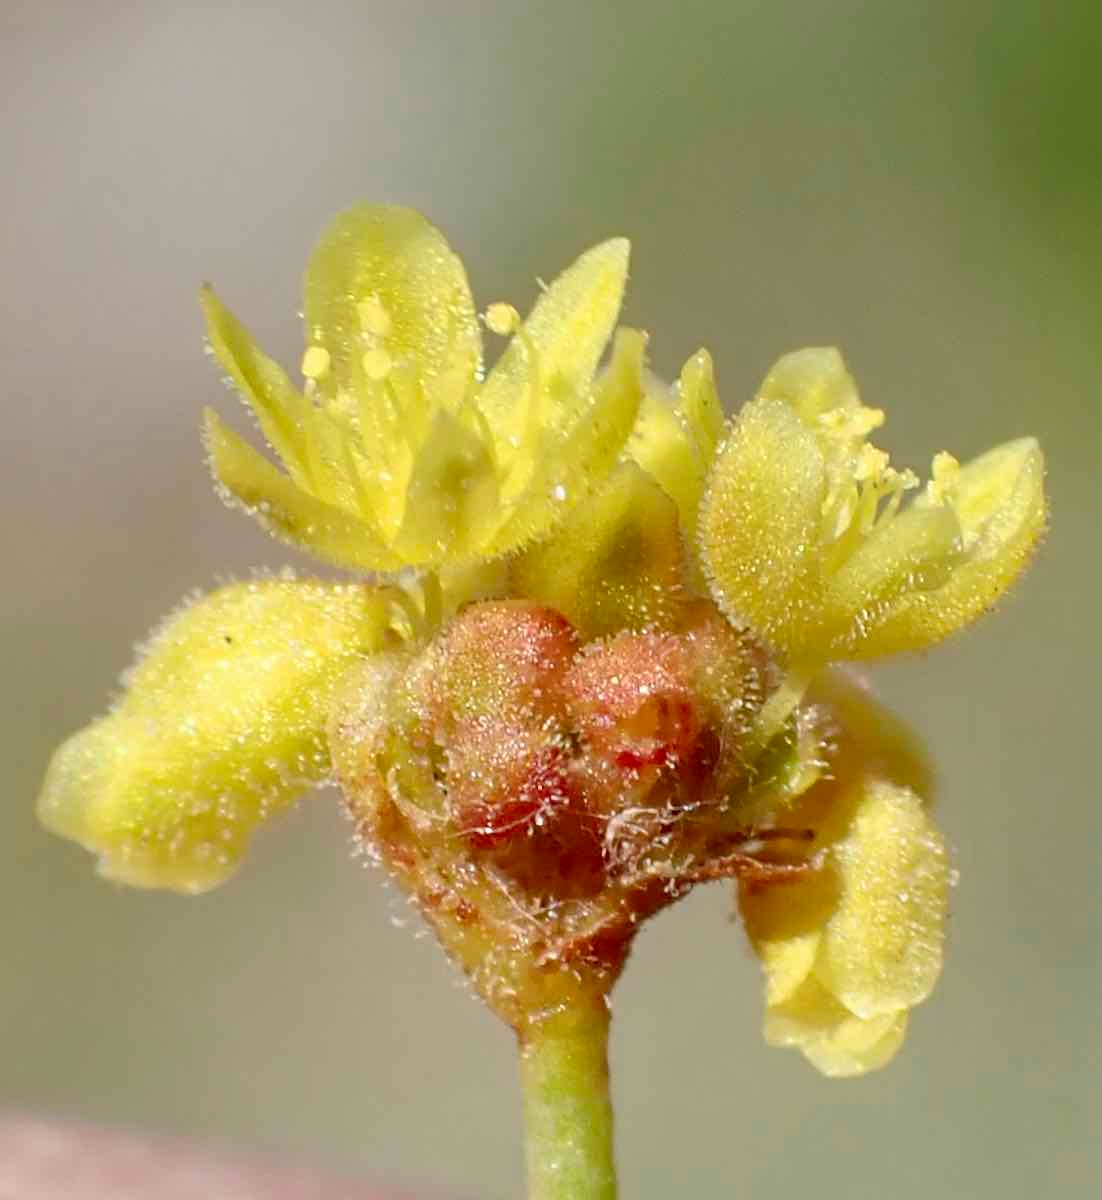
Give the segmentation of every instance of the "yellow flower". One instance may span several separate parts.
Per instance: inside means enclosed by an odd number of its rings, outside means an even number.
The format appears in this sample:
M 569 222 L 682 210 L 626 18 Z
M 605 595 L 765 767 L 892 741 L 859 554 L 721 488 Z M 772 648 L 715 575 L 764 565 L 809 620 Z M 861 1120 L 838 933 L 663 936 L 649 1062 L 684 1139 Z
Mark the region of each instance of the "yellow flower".
M 231 586 L 190 603 L 151 638 L 113 711 L 66 741 L 51 761 L 38 809 L 45 826 L 96 853 L 102 874 L 129 884 L 194 892 L 217 885 L 234 869 L 256 825 L 331 771 L 325 729 L 335 686 L 351 667 L 396 641 L 430 632 L 460 604 L 507 586 L 507 566 L 493 561 L 547 534 L 595 490 L 598 498 L 632 428 L 643 391 L 643 334 L 621 330 L 603 376 L 594 377 L 618 313 L 627 272 L 628 243 L 618 238 L 592 248 L 543 292 L 525 323 L 507 305 L 492 305 L 486 321 L 497 333 L 515 335 L 492 371 L 483 379 L 479 325 L 462 266 L 433 225 L 408 209 L 363 204 L 339 217 L 320 240 L 306 275 L 307 341 L 300 392 L 207 288 L 201 295 L 212 349 L 255 414 L 286 475 L 207 411 L 206 436 L 214 473 L 227 499 L 244 506 L 270 531 L 326 560 L 355 569 L 401 573 L 393 588 L 282 579 Z M 624 506 L 605 496 L 596 507 L 622 517 Z
M 518 1030 L 586 985 L 608 992 L 640 922 L 702 880 L 738 877 L 745 927 L 766 971 L 766 1038 L 798 1048 L 828 1075 L 857 1074 L 885 1063 L 899 1047 L 910 1010 L 930 993 L 940 969 L 950 874 L 945 845 L 928 812 L 929 776 L 905 733 L 855 686 L 819 671 L 829 661 L 928 646 L 990 608 L 1024 566 L 1045 525 L 1042 457 L 1031 438 L 1004 444 L 963 467 L 939 454 L 930 484 L 904 507 L 917 482 L 866 440 L 884 415 L 862 405 L 837 351 L 808 349 L 781 359 L 726 434 L 709 355 L 698 351 L 669 390 L 645 374 L 643 334 L 615 328 L 626 278 L 628 243 L 618 238 L 592 248 L 545 289 L 525 321 L 507 304 L 490 305 L 484 323 L 511 342 L 486 375 L 478 320 L 462 265 L 435 227 L 409 209 L 364 204 L 337 218 L 307 268 L 301 390 L 254 343 L 208 288 L 202 298 L 212 350 L 253 412 L 282 469 L 207 411 L 205 437 L 220 490 L 278 536 L 334 564 L 390 578 L 386 585 L 280 578 L 228 586 L 184 606 L 150 639 L 112 711 L 63 743 L 51 762 L 38 807 L 43 824 L 96 854 L 101 874 L 132 885 L 202 892 L 230 875 L 258 823 L 337 770 L 361 834 L 420 902 L 442 941 Z
M 695 531 L 701 495 L 723 428 L 724 417 L 716 390 L 712 360 L 706 350 L 700 350 L 687 361 L 675 387 L 668 390 L 656 380 L 650 378 L 627 449 L 628 455 L 646 471 L 677 504 L 684 530 L 691 537 Z
M 586 252 L 543 292 L 525 323 L 508 305 L 493 304 L 486 315 L 491 329 L 513 339 L 485 379 L 478 322 L 463 266 L 439 232 L 415 211 L 391 206 L 361 205 L 336 218 L 312 255 L 305 282 L 306 350 L 301 364 L 305 388 L 297 390 L 283 370 L 257 349 L 243 328 L 208 288 L 202 296 L 212 350 L 255 414 L 286 475 L 207 411 L 206 434 L 213 469 L 227 499 L 240 504 L 275 535 L 340 566 L 383 572 L 493 559 L 546 534 L 612 468 L 634 423 L 642 391 L 644 335 L 627 329 L 617 333 L 608 370 L 597 380 L 594 374 L 617 319 L 627 272 L 628 242 L 614 238 Z
M 394 597 L 388 590 L 288 578 L 231 585 L 187 605 L 156 632 L 125 679 L 125 692 L 114 710 L 71 737 L 53 756 L 38 806 L 43 825 L 98 855 L 102 875 L 136 886 L 199 892 L 214 886 L 230 875 L 255 827 L 310 785 L 327 778 L 330 768 L 325 732 L 329 700 L 338 681 L 358 660 L 386 645 Z
M 637 417 L 619 464 L 557 527 L 510 562 L 509 584 L 517 593 L 553 606 L 567 616 L 585 637 L 594 639 L 626 629 L 672 628 L 687 599 L 706 590 L 692 549 L 701 495 L 723 426 L 723 414 L 716 390 L 711 357 L 702 349 L 689 359 L 673 389 L 649 375 Z
M 930 781 L 924 765 L 898 725 L 855 686 L 836 679 L 823 684 L 818 699 L 837 723 L 840 747 L 829 774 L 814 785 L 784 814 L 784 824 L 815 830 L 815 839 L 808 850 L 816 870 L 793 881 L 765 886 L 746 881 L 740 885 L 739 904 L 751 943 L 762 960 L 766 982 L 765 1037 L 770 1044 L 797 1048 L 823 1073 L 834 1076 L 858 1075 L 886 1064 L 901 1046 L 910 1009 L 928 997 L 940 973 L 950 877 L 947 851 L 926 807 Z
M 564 614 L 586 639 L 608 636 L 622 630 L 667 627 L 674 623 L 685 598 L 685 564 L 677 505 L 652 477 L 632 462 L 621 463 L 603 486 L 573 510 L 550 537 L 534 545 L 510 564 L 509 580 L 516 593 L 549 605 Z
M 901 506 L 905 494 L 919 485 L 911 471 L 897 471 L 867 437 L 883 420 L 883 412 L 863 406 L 837 350 L 812 348 L 782 357 L 767 377 L 757 397 L 742 409 L 715 460 L 702 510 L 698 547 L 717 603 L 734 623 L 749 625 L 792 663 L 805 664 L 925 648 L 973 620 L 993 605 L 1023 569 L 1045 526 L 1042 452 L 1031 437 L 1003 444 L 962 467 L 947 453 L 935 457 L 932 480 L 908 507 Z

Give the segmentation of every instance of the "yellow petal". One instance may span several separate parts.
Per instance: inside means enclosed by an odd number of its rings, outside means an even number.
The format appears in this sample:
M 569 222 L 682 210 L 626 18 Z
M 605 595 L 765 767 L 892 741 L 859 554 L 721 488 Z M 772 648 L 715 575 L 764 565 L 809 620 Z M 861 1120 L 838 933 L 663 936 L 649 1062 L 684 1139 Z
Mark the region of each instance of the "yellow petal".
M 653 379 L 649 379 L 638 417 L 626 450 L 627 455 L 645 469 L 677 503 L 683 527 L 688 537 L 695 540 L 697 516 L 708 469 L 714 457 L 724 420 L 716 391 L 711 357 L 701 349 L 685 363 L 674 393 Z
M 389 622 L 389 593 L 361 586 L 285 580 L 231 585 L 189 605 L 170 619 L 152 639 L 126 681 L 126 690 L 116 710 L 70 738 L 53 756 L 39 802 L 39 817 L 48 829 L 76 841 L 97 855 L 104 876 L 137 886 L 197 892 L 213 887 L 231 873 L 256 825 L 288 802 L 304 787 L 325 777 L 330 767 L 324 734 L 331 694 L 340 676 L 358 659 L 382 645 Z
M 830 574 L 825 600 L 830 642 L 829 657 L 854 657 L 865 651 L 869 638 L 900 602 L 907 603 L 914 594 L 932 590 L 945 582 L 960 559 L 960 527 L 953 511 L 945 505 L 916 508 L 912 507 L 876 528 L 857 548 L 840 568 Z
M 870 780 L 865 786 L 848 832 L 831 851 L 842 884 L 839 904 L 826 925 L 818 973 L 825 984 L 852 1013 L 867 1019 L 913 1006 L 929 996 L 941 969 L 951 870 L 945 845 L 920 798 L 913 791 L 882 780 Z
M 767 1007 L 778 1005 L 789 999 L 810 976 L 815 964 L 821 940 L 821 930 L 813 929 L 783 940 L 762 943 L 759 948 L 766 984 L 765 998 Z
M 840 352 L 833 347 L 800 349 L 783 356 L 771 369 L 758 392 L 761 397 L 783 401 L 811 427 L 823 413 L 839 408 L 854 408 L 860 403 L 854 380 L 846 368 Z
M 767 1004 L 773 1006 L 788 1000 L 809 977 L 817 959 L 823 930 L 836 906 L 838 897 L 838 880 L 835 871 L 826 868 L 792 881 L 765 886 L 741 884 L 738 893 L 738 903 L 747 934 L 762 963 L 765 976 Z
M 887 1064 L 901 1046 L 907 1023 L 907 1012 L 898 1012 L 867 1019 L 856 1016 L 839 1003 L 816 979 L 810 978 L 780 1002 L 769 1005 L 764 1013 L 763 1032 L 767 1044 L 778 1047 L 797 1048 L 823 1074 L 835 1078 L 857 1076 Z
M 587 640 L 630 628 L 668 627 L 682 600 L 682 553 L 676 506 L 663 490 L 634 463 L 625 463 L 615 470 L 604 487 L 575 507 L 550 537 L 521 556 L 512 566 L 512 584 L 517 594 L 545 603 L 563 613 Z
M 1047 509 L 1044 491 L 1044 459 L 1036 440 L 1027 438 L 1003 444 L 974 460 L 962 469 L 957 483 L 955 508 L 964 537 L 964 554 L 947 581 L 938 588 L 907 596 L 857 650 L 862 658 L 928 647 L 967 625 L 992 608 L 1025 568 L 1046 527 Z
M 493 431 L 498 458 L 505 464 L 519 454 L 522 468 L 533 465 L 522 460 L 530 448 L 530 430 L 547 426 L 563 427 L 576 420 L 589 398 L 591 380 L 616 323 L 626 282 L 630 243 L 619 237 L 600 244 L 585 252 L 542 293 L 524 324 L 523 335 L 514 337 L 489 375 L 479 395 L 479 405 Z
M 877 698 L 853 671 L 845 668 L 826 671 L 817 678 L 809 693 L 809 701 L 822 710 L 825 718 L 834 729 L 834 747 L 826 779 L 818 788 L 830 793 L 827 803 L 844 810 L 853 805 L 838 795 L 858 791 L 864 778 L 877 777 L 913 791 L 928 805 L 932 800 L 934 788 L 933 769 L 927 753 L 912 729 Z
M 796 656 L 803 655 L 810 632 L 817 630 L 821 617 L 819 531 L 826 480 L 823 456 L 812 433 L 788 403 L 777 398 L 759 397 L 744 407 L 717 455 L 701 508 L 699 526 L 699 552 L 717 605 L 736 625 L 748 625 L 778 651 Z
M 696 516 L 705 476 L 705 463 L 699 455 L 696 445 L 666 388 L 654 381 L 648 382 L 636 423 L 626 448 L 627 455 L 648 473 L 676 503 L 685 529 L 691 532 L 695 527 Z
M 766 1007 L 763 1024 L 763 1031 L 766 1042 L 771 1046 L 782 1047 L 802 1046 L 812 1039 L 828 1035 L 852 1016 L 814 976 L 809 974 L 795 987 Z
M 515 500 L 511 514 L 487 548 L 488 553 L 507 553 L 548 534 L 570 509 L 601 484 L 615 464 L 634 425 L 643 393 L 643 374 L 646 339 L 638 330 L 618 329 L 609 366 L 595 386 L 577 420 L 567 428 L 552 427 L 544 429 L 532 452 L 532 468 L 525 491 Z
M 490 450 L 483 438 L 457 417 L 445 411 L 438 411 L 426 440 L 418 450 L 407 489 L 407 498 L 403 523 L 395 541 L 395 548 L 408 563 L 462 562 L 476 556 L 496 521 L 498 510 L 497 482 Z
M 475 309 L 463 265 L 440 232 L 416 211 L 398 206 L 361 204 L 338 216 L 322 235 L 310 259 L 305 282 L 305 315 L 308 341 L 329 351 L 330 371 L 318 386 L 327 396 L 344 389 L 355 395 L 377 388 L 376 371 L 365 369 L 364 354 L 370 350 L 383 350 L 391 361 L 414 371 L 420 388 L 433 395 L 443 380 L 464 390 L 472 385 L 481 361 L 481 341 Z M 395 417 L 379 412 L 395 439 L 402 434 Z
M 237 503 L 273 535 L 327 561 L 355 569 L 383 571 L 396 570 L 403 564 L 378 538 L 373 528 L 360 518 L 317 499 L 303 491 L 221 421 L 213 410 L 205 411 L 204 438 L 209 456 L 211 469 L 226 501 Z
M 210 287 L 204 287 L 200 294 L 200 302 L 206 322 L 211 349 L 253 411 L 267 440 L 299 484 L 305 484 L 309 478 L 303 452 L 303 425 L 309 406 L 305 398 L 291 383 L 283 369 L 259 350 L 246 330 L 222 304 Z
M 817 681 L 810 698 L 822 726 L 833 731 L 825 774 L 779 818 L 785 825 L 815 832 L 805 851 L 823 861 L 819 870 L 781 885 L 740 884 L 739 905 L 750 940 L 763 965 L 766 979 L 766 1038 L 771 1044 L 798 1047 L 819 1070 L 834 1076 L 857 1075 L 884 1064 L 895 1054 L 902 1040 L 907 1010 L 927 997 L 940 969 L 949 875 L 946 851 L 920 796 L 929 790 L 929 769 L 908 731 L 884 710 L 848 675 L 831 671 Z
M 371 479 L 370 466 L 358 451 L 354 434 L 332 409 L 311 405 L 303 422 L 306 432 L 304 457 L 308 465 L 311 484 L 306 490 L 317 499 L 349 514 L 371 526 L 374 506 L 365 484 Z
M 468 604 L 481 600 L 501 597 L 508 592 L 509 561 L 501 558 L 487 561 L 478 560 L 456 564 L 442 564 L 438 573 L 442 596 L 442 617 L 447 620 Z
M 700 349 L 686 362 L 681 373 L 678 386 L 678 409 L 695 443 L 701 461 L 706 467 L 713 457 L 723 431 L 724 416 L 716 389 L 712 359 L 706 350 Z
M 894 1058 L 903 1044 L 908 1022 L 908 1013 L 900 1012 L 866 1020 L 850 1016 L 829 1033 L 809 1039 L 798 1047 L 811 1064 L 824 1075 L 830 1078 L 849 1078 L 861 1076 L 886 1065 Z

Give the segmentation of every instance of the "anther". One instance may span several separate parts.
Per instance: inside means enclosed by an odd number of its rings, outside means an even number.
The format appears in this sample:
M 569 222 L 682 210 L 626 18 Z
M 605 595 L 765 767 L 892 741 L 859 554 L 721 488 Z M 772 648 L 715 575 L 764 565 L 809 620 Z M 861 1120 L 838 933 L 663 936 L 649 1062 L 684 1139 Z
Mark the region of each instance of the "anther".
M 330 365 L 330 354 L 325 348 L 319 345 L 311 345 L 304 353 L 301 364 L 301 373 L 305 378 L 316 381 L 321 379 L 328 373 Z
M 876 483 L 888 472 L 889 457 L 886 452 L 866 442 L 859 452 L 854 470 L 854 477 L 858 482 L 869 481 Z
M 951 501 L 960 473 L 960 465 L 958 460 L 947 452 L 942 451 L 935 455 L 932 464 L 931 479 L 927 487 L 927 496 L 932 503 L 941 504 Z
M 515 332 L 519 326 L 520 320 L 519 314 L 513 306 L 500 302 L 489 305 L 484 315 L 484 319 L 487 326 L 492 332 L 500 336 L 507 336 Z
M 883 410 L 862 406 L 831 409 L 819 416 L 819 423 L 827 433 L 841 439 L 862 439 L 885 422 L 885 414 Z

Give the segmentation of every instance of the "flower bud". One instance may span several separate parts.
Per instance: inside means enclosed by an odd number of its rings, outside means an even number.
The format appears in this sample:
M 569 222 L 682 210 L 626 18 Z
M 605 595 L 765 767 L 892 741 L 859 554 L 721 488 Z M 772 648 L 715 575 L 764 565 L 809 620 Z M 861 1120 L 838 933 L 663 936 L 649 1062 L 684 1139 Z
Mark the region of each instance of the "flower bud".
M 437 725 L 449 734 L 466 725 L 490 720 L 507 725 L 521 725 L 538 721 L 557 712 L 561 706 L 561 681 L 577 649 L 577 637 L 570 623 L 557 610 L 517 599 L 471 604 L 450 625 L 433 648 L 429 687 L 430 708 Z
M 578 793 L 563 746 L 553 731 L 543 727 L 509 726 L 502 722 L 489 722 L 484 726 L 469 728 L 453 744 L 449 752 L 448 787 L 449 805 L 459 831 L 478 849 L 489 849 L 514 842 L 551 822 L 557 813 L 577 798 Z
M 649 768 L 676 768 L 692 756 L 701 732 L 700 718 L 692 692 L 687 647 L 678 636 L 667 634 L 623 634 L 606 643 L 598 643 L 579 656 L 567 678 L 568 706 L 573 723 L 591 753 L 625 771 L 641 772 Z

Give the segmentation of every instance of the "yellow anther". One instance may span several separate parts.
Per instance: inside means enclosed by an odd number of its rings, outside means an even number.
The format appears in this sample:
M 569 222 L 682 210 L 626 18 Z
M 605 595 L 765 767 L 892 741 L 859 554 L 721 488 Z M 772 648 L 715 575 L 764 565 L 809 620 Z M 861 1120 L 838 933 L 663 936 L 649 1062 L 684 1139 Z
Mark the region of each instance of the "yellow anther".
M 854 469 L 854 478 L 859 482 L 870 481 L 874 483 L 879 482 L 882 478 L 886 480 L 889 473 L 894 474 L 889 467 L 889 455 L 884 451 L 868 443 L 864 443 L 859 451 Z
M 918 487 L 920 482 L 918 477 L 910 468 L 906 468 L 899 472 L 891 470 L 893 487 L 899 491 L 907 491 Z
M 301 364 L 301 373 L 305 378 L 316 381 L 322 379 L 328 372 L 330 365 L 330 354 L 325 348 L 319 345 L 311 345 L 304 353 Z
M 935 455 L 932 464 L 932 476 L 927 488 L 927 495 L 932 503 L 939 504 L 951 502 L 960 472 L 960 462 L 952 455 L 943 451 Z
M 386 337 L 392 332 L 393 322 L 390 314 L 386 308 L 376 296 L 372 296 L 356 304 L 357 312 L 363 329 L 370 334 L 380 337 Z
M 832 409 L 820 415 L 818 419 L 821 426 L 828 435 L 844 441 L 862 439 L 884 423 L 885 417 L 883 410 L 858 406 L 854 407 Z
M 363 354 L 361 361 L 364 372 L 370 380 L 380 381 L 386 378 L 392 367 L 392 358 L 386 350 L 379 348 L 373 348 Z
M 862 438 L 884 424 L 886 416 L 883 410 L 861 406 L 852 411 L 852 416 L 847 430 L 852 436 Z
M 489 305 L 484 315 L 484 319 L 487 326 L 491 331 L 500 336 L 507 336 L 515 332 L 519 326 L 520 320 L 519 314 L 513 306 L 500 302 Z

